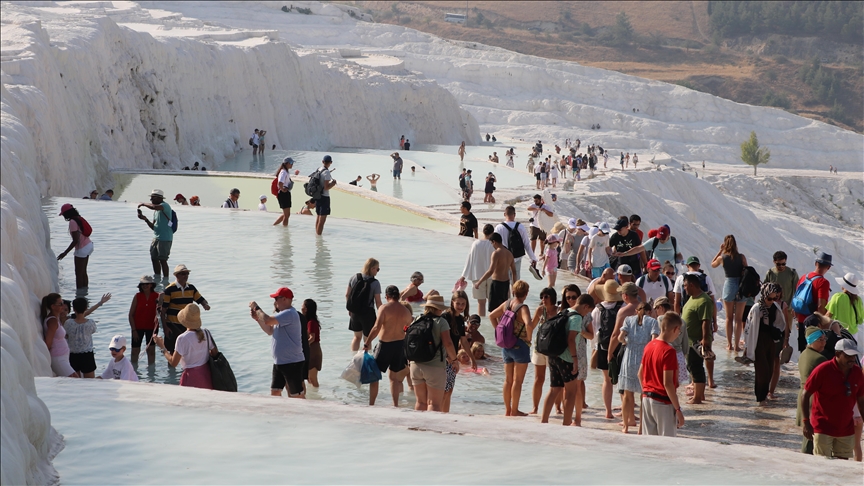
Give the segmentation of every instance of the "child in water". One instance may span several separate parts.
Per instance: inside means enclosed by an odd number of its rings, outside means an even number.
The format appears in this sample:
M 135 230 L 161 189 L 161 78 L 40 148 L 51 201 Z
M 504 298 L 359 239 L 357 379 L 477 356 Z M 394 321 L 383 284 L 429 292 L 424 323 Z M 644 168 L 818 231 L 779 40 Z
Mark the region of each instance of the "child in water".
M 471 358 L 467 352 L 463 349 L 460 349 L 457 354 L 457 358 L 459 362 L 462 366 L 460 366 L 460 371 L 464 373 L 473 373 L 485 375 L 489 375 L 488 369 L 484 367 L 477 367 L 476 370 L 471 368 Z

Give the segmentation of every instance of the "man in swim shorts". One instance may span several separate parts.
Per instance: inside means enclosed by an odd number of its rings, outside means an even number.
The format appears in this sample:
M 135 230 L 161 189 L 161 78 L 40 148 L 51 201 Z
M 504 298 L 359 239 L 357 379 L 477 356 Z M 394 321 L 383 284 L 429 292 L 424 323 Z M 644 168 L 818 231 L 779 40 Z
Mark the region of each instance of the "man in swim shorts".
M 501 237 L 499 233 L 494 233 L 488 238 L 494 249 L 490 261 L 490 266 L 486 273 L 474 284 L 474 289 L 479 289 L 485 280 L 491 278 L 491 283 L 489 287 L 489 312 L 493 311 L 508 300 L 511 281 L 511 275 L 515 283 L 516 269 L 512 253 L 503 246 Z
M 403 161 L 398 152 L 394 152 L 391 156 L 393 159 L 393 176 L 394 180 L 398 179 L 401 180 L 401 174 L 403 167 Z
M 390 388 L 394 407 L 398 407 L 399 394 L 404 390 L 402 381 L 408 373 L 407 360 L 404 353 L 404 346 L 405 328 L 412 323 L 412 315 L 404 305 L 399 302 L 399 290 L 396 286 L 390 285 L 385 290 L 386 303 L 378 309 L 378 315 L 373 328 L 364 342 L 363 350 L 369 350 L 376 336 L 380 340 L 373 353 L 381 373 L 389 371 Z M 378 381 L 370 384 L 369 404 L 374 406 L 378 391 Z

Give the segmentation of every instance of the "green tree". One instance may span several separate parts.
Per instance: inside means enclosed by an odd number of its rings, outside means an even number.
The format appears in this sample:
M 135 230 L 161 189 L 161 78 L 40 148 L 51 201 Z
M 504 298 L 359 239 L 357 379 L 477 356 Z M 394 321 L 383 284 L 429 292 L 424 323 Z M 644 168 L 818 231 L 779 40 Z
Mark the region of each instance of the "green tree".
M 751 131 L 749 140 L 741 144 L 741 158 L 745 163 L 754 167 L 754 176 L 757 176 L 757 166 L 763 164 L 767 164 L 770 159 L 770 151 L 764 147 L 760 147 L 755 131 Z
M 633 30 L 629 18 L 625 12 L 621 11 L 616 15 L 616 23 L 613 29 L 613 36 L 616 42 L 620 44 L 628 43 L 632 40 L 633 34 Z

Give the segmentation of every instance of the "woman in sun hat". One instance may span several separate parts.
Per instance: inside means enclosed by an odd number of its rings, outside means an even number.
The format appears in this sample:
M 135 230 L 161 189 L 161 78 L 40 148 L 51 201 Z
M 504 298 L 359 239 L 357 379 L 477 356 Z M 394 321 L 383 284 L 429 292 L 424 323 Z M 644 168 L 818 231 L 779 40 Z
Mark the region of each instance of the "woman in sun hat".
M 154 336 L 153 340 L 165 356 L 171 366 L 176 366 L 179 362 L 183 367 L 183 372 L 180 379 L 180 386 L 186 386 L 207 389 L 212 389 L 212 382 L 209 364 L 210 351 L 215 349 L 215 345 L 201 326 L 200 308 L 194 303 L 190 303 L 179 312 L 178 319 L 187 330 L 177 338 L 174 353 L 170 353 L 164 346 L 164 339 L 160 336 Z
M 60 215 L 69 222 L 68 228 L 72 241 L 65 251 L 57 257 L 58 261 L 63 259 L 68 253 L 74 249 L 74 263 L 76 279 L 76 289 L 88 288 L 89 284 L 89 278 L 87 272 L 87 266 L 89 261 L 89 257 L 92 253 L 94 248 L 93 244 L 88 235 L 84 235 L 85 229 L 89 227 L 72 204 L 66 203 L 61 206 Z
M 864 354 L 864 318 L 864 307 L 860 293 L 860 278 L 855 274 L 850 272 L 841 277 L 834 278 L 843 290 L 834 294 L 826 305 L 827 316 L 839 321 L 844 328 L 854 337 L 858 345 L 859 353 Z
M 440 315 L 450 308 L 441 295 L 431 290 L 425 302 L 420 306 L 424 308 L 423 316 L 419 319 L 431 319 L 433 327 L 433 340 L 440 349 L 435 358 L 427 362 L 410 362 L 410 375 L 413 383 L 416 399 L 415 410 L 424 411 L 441 411 L 447 380 L 446 368 L 448 363 L 452 365 L 457 362 L 457 355 L 450 334 L 450 326 L 446 319 Z

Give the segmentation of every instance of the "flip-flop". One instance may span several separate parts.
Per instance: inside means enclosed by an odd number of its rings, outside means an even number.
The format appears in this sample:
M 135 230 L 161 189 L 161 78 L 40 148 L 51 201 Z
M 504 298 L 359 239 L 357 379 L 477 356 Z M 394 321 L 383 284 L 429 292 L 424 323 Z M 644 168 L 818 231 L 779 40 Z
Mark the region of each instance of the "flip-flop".
M 793 353 L 793 349 L 792 347 L 787 345 L 781 352 L 780 355 L 780 362 L 783 364 L 789 363 L 791 359 L 791 357 Z
M 743 365 L 748 365 L 753 364 L 753 361 L 748 358 L 744 356 L 737 356 L 736 358 L 735 356 L 735 361 Z

